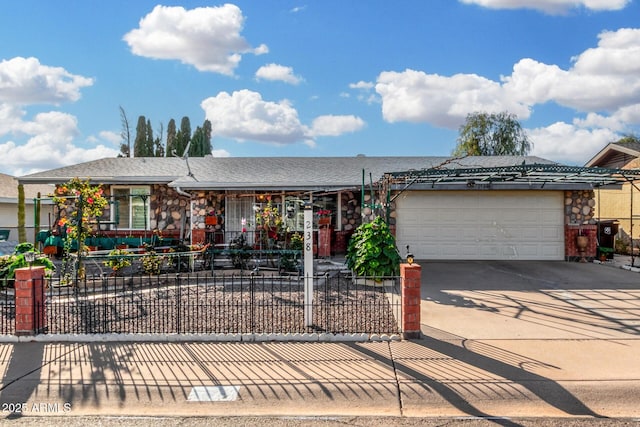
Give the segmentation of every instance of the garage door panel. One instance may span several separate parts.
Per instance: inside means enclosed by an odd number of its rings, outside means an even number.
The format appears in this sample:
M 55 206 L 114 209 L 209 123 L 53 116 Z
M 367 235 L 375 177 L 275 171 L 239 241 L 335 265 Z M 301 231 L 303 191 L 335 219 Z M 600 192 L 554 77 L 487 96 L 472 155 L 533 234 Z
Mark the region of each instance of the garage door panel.
M 396 202 L 398 246 L 403 250 L 408 243 L 417 258 L 436 259 L 550 259 L 559 260 L 564 258 L 564 196 L 562 192 L 545 191 L 410 191 Z
M 539 232 L 540 230 L 540 237 L 542 241 L 556 241 L 563 238 L 564 232 L 563 228 L 559 227 L 540 227 Z

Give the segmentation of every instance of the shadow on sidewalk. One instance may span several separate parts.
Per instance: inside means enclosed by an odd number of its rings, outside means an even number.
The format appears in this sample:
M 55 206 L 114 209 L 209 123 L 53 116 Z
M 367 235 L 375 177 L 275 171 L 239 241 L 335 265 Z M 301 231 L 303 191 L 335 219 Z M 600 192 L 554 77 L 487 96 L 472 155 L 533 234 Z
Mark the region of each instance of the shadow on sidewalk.
M 380 354 L 370 351 L 363 345 L 355 345 L 359 351 L 384 363 L 392 362 L 397 372 L 405 381 L 416 383 L 425 390 L 436 393 L 461 412 L 474 417 L 490 418 L 497 424 L 505 426 L 518 426 L 508 419 L 500 419 L 498 414 L 487 413 L 474 406 L 464 395 L 471 393 L 491 398 L 492 393 L 496 399 L 523 398 L 528 399 L 537 398 L 569 415 L 601 418 L 598 414 L 585 405 L 566 389 L 553 380 L 526 370 L 524 366 L 541 363 L 504 350 L 495 348 L 490 349 L 482 348 L 482 352 L 493 351 L 495 357 L 490 357 L 473 350 L 467 341 L 458 337 L 458 341 L 425 336 L 421 339 L 411 341 L 410 354 L 408 350 L 402 354 L 392 355 L 391 360 L 387 360 Z M 481 389 L 473 384 L 479 384 L 487 389 Z M 498 357 L 507 359 L 502 361 Z
M 22 416 L 30 410 L 26 406 L 28 400 L 32 397 L 40 382 L 40 376 L 44 360 L 45 343 L 20 343 L 18 344 L 7 345 L 2 348 L 2 362 L 9 360 L 7 368 L 3 376 L 0 388 L 0 403 L 3 413 L 9 413 L 6 419 L 18 418 Z
M 415 383 L 424 390 L 437 394 L 458 410 L 470 416 L 490 419 L 497 424 L 504 426 L 519 426 L 513 421 L 501 418 L 501 414 L 493 414 L 487 413 L 473 405 L 465 396 L 474 393 L 484 398 L 507 399 L 532 399 L 537 398 L 551 406 L 571 416 L 603 418 L 578 399 L 570 392 L 555 381 L 527 370 L 525 366 L 537 365 L 553 369 L 558 368 L 510 352 L 481 343 L 470 342 L 459 337 L 443 339 L 424 335 L 422 339 L 411 341 L 408 350 L 404 342 L 403 354 L 393 354 L 393 346 L 390 360 L 381 354 L 369 350 L 366 345 L 353 344 L 356 350 L 383 363 L 392 363 L 399 375 L 410 389 L 410 383 Z M 436 336 L 448 333 L 441 331 L 436 331 Z M 482 353 L 494 353 L 490 356 Z

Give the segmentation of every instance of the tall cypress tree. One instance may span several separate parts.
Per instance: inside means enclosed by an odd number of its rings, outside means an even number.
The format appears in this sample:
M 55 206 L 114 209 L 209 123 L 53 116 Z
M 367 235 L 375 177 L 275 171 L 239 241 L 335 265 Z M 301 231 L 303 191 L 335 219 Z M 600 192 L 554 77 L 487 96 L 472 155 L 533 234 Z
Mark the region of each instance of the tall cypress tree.
M 134 142 L 134 157 L 145 157 L 145 147 L 147 135 L 147 131 L 146 120 L 144 116 L 139 116 L 136 128 L 136 136 Z
M 157 136 L 154 140 L 154 156 L 157 157 L 163 157 L 165 156 L 165 152 L 164 147 L 162 142 L 163 134 L 163 125 L 164 124 L 160 123 L 160 128 L 159 132 Z
M 145 152 L 145 156 L 149 157 L 153 157 L 155 155 L 154 152 L 154 140 L 153 129 L 150 120 L 147 120 L 146 127 L 146 131 Z
M 194 157 L 203 157 L 204 147 L 204 132 L 202 128 L 198 126 L 194 132 L 191 140 L 191 144 L 189 152 L 189 156 Z
M 191 138 L 191 127 L 189 118 L 185 116 L 182 118 L 180 128 L 176 135 L 176 142 L 175 147 L 177 156 L 181 156 L 185 154 L 185 150 Z
M 212 135 L 212 127 L 211 123 L 208 119 L 206 120 L 205 120 L 203 125 L 204 137 L 205 138 L 204 143 L 204 148 L 203 152 L 204 152 L 203 156 L 212 154 L 212 145 L 211 141 Z
M 168 122 L 167 130 L 166 143 L 166 147 L 165 154 L 169 156 L 173 156 L 173 151 L 176 150 L 175 141 L 177 132 L 176 131 L 176 124 L 173 118 Z

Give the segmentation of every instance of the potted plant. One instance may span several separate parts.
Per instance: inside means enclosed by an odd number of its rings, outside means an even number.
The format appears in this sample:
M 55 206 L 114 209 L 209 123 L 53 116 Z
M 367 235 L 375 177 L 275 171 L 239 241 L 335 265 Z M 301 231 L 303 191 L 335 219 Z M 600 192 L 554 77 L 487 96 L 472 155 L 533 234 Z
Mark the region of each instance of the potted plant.
M 580 227 L 578 231 L 578 235 L 576 237 L 576 246 L 579 253 L 580 258 L 580 262 L 586 262 L 585 252 L 589 244 L 589 237 L 587 233 Z
M 278 240 L 283 224 L 283 220 L 281 215 L 277 206 L 273 205 L 271 200 L 269 197 L 267 205 L 256 210 L 255 219 L 257 229 L 261 230 L 260 237 L 264 248 L 269 248 Z
M 109 252 L 109 258 L 103 262 L 104 265 L 111 268 L 114 276 L 117 276 L 118 272 L 122 269 L 131 265 L 131 261 L 129 257 L 131 253 L 125 250 L 115 249 Z
M 321 226 L 329 226 L 331 223 L 331 214 L 332 214 L 331 210 L 325 209 L 321 209 L 317 211 L 318 219 L 318 225 Z
M 217 225 L 218 221 L 218 219 L 215 211 L 210 211 L 205 217 L 205 225 Z
M 156 275 L 160 273 L 161 269 L 164 259 L 165 258 L 160 256 L 154 251 L 150 251 L 143 256 L 141 260 L 143 271 L 147 274 L 152 275 Z
M 363 223 L 357 228 L 351 237 L 347 250 L 346 257 L 347 265 L 356 275 L 380 281 L 384 278 L 396 277 L 399 273 L 399 267 L 401 259 L 397 249 L 395 239 L 388 226 L 381 217 L 377 217 L 371 223 Z

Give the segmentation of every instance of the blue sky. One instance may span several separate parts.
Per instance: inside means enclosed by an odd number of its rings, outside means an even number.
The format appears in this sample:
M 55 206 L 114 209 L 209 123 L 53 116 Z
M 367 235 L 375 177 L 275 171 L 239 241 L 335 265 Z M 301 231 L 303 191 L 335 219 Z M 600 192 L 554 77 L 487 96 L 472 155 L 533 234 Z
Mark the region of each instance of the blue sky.
M 449 155 L 455 146 L 459 128 L 468 113 L 508 111 L 517 115 L 532 141 L 534 155 L 569 164 L 583 164 L 607 143 L 627 134 L 640 134 L 640 2 L 636 0 L 412 0 L 237 1 L 229 4 L 186 0 L 178 5 L 151 1 L 3 1 L 0 39 L 0 173 L 19 175 L 118 154 L 121 137 L 120 105 L 125 109 L 134 136 L 138 116 L 145 115 L 157 132 L 171 120 L 189 116 L 193 130 L 207 118 L 212 122 L 214 156 L 332 156 Z

